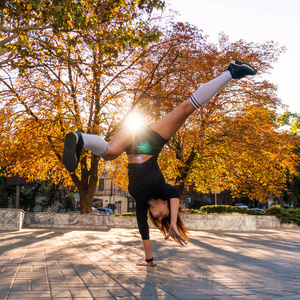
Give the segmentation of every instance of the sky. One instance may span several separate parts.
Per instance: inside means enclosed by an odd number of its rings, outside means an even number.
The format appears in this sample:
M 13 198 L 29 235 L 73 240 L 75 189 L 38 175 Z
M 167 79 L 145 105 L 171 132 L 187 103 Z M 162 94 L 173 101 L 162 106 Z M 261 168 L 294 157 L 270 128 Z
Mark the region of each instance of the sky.
M 300 0 L 166 0 L 170 8 L 181 14 L 174 19 L 180 21 L 187 22 L 194 25 L 203 30 L 203 34 L 209 36 L 209 42 L 218 42 L 219 33 L 223 32 L 228 35 L 231 42 L 242 39 L 247 42 L 262 43 L 269 41 L 277 42 L 281 46 L 285 46 L 288 50 L 281 55 L 271 72 L 272 73 L 265 78 L 278 86 L 278 90 L 277 94 L 284 104 L 289 106 L 287 109 L 293 113 L 300 114 L 300 95 L 298 87 L 300 84 L 300 18 Z

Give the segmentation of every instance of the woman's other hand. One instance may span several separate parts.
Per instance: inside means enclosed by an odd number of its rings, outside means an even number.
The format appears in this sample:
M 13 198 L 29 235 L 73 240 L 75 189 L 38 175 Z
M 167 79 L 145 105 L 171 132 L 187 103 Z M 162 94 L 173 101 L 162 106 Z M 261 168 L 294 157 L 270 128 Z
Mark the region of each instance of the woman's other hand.
M 179 233 L 176 225 L 174 224 L 170 224 L 169 232 L 168 233 L 165 238 L 167 240 L 170 236 L 176 238 L 181 245 L 183 246 L 187 244 L 188 244 L 186 240 L 185 239 L 181 237 L 180 233 Z

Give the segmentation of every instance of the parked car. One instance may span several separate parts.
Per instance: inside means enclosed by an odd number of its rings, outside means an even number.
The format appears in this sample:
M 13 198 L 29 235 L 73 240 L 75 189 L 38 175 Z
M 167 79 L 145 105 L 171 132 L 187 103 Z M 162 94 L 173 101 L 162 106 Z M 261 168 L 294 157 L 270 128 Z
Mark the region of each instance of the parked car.
M 97 214 L 99 213 L 97 209 L 94 207 L 92 207 L 92 213 Z
M 106 215 L 113 215 L 115 214 L 113 210 L 108 208 L 97 208 L 98 212 Z
M 246 205 L 236 205 L 236 206 L 244 209 L 249 210 L 249 207 Z
M 92 207 L 92 213 L 97 214 L 99 213 L 97 209 L 94 207 Z M 80 213 L 80 207 L 79 207 L 75 209 L 75 213 Z
M 248 209 L 251 210 L 264 213 L 266 211 L 264 209 L 256 208 L 252 208 Z

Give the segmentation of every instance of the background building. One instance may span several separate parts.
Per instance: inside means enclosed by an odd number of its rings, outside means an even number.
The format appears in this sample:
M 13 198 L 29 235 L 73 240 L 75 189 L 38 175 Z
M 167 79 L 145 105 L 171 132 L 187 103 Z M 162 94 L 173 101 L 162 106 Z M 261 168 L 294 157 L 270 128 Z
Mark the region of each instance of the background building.
M 103 171 L 103 175 L 99 177 L 98 185 L 94 197 L 93 202 L 93 206 L 99 208 L 108 208 L 112 209 L 115 213 L 120 214 L 125 213 L 129 211 L 135 211 L 135 202 L 132 198 L 127 191 L 117 186 L 112 182 L 108 172 Z

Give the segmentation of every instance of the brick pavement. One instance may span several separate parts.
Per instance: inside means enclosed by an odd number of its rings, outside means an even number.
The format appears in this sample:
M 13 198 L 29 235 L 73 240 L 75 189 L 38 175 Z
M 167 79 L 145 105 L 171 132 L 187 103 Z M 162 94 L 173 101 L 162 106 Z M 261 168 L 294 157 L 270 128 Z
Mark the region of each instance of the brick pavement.
M 151 230 L 153 251 L 158 265 L 154 268 L 139 267 L 135 264 L 143 258 L 143 252 L 139 235 L 137 230 L 113 229 L 106 231 L 85 231 L 24 229 L 18 232 L 0 232 L 0 299 L 10 300 L 17 299 L 90 299 L 199 299 L 300 299 L 300 229 L 290 229 L 262 230 L 251 232 L 191 231 L 191 244 L 185 247 L 178 246 L 174 241 L 165 241 L 162 235 L 156 230 Z

